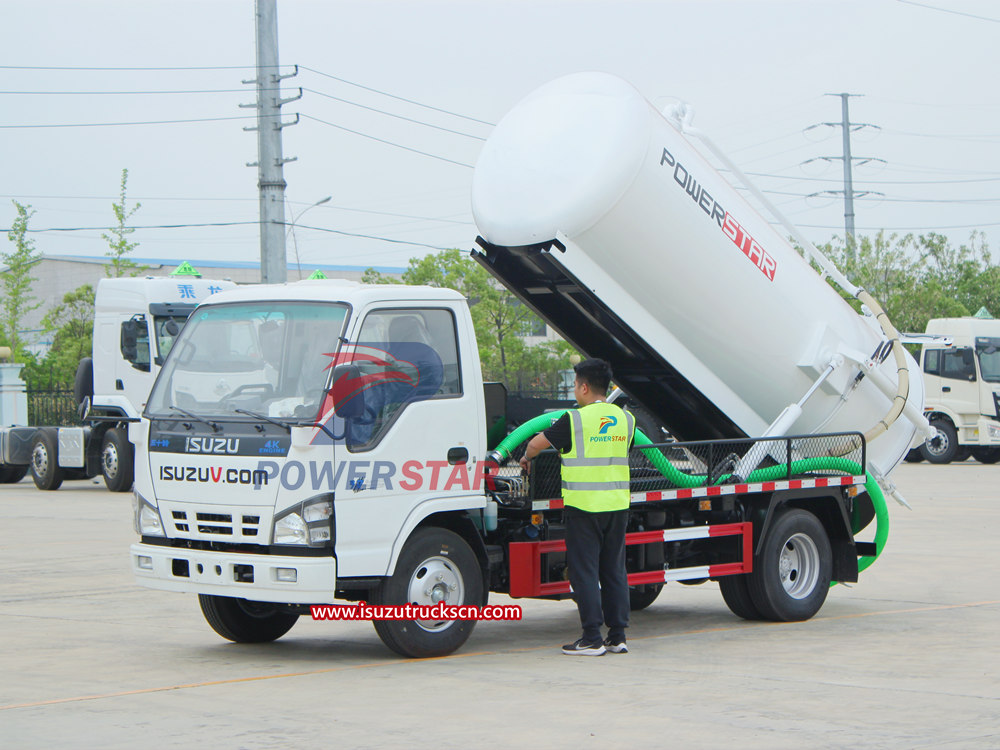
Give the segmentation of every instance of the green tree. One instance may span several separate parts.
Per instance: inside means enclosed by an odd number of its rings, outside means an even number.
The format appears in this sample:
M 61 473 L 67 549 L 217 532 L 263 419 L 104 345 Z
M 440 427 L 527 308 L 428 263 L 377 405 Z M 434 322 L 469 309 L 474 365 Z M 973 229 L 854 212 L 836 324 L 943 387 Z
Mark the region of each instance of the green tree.
M 61 303 L 48 311 L 42 321 L 43 326 L 47 332 L 54 334 L 52 346 L 42 361 L 36 364 L 39 377 L 48 380 L 48 388 L 73 385 L 78 364 L 83 358 L 92 356 L 95 292 L 91 284 L 86 284 L 65 294 Z
M 6 266 L 6 270 L 0 273 L 4 297 L 0 301 L 0 332 L 7 344 L 12 350 L 12 361 L 24 362 L 26 358 L 25 343 L 21 336 L 21 324 L 26 315 L 40 306 L 32 292 L 32 287 L 35 279 L 31 274 L 32 267 L 41 260 L 41 254 L 35 251 L 34 242 L 27 236 L 29 222 L 34 213 L 31 207 L 12 201 L 18 213 L 7 236 L 14 245 L 13 251 L 0 254 L 0 261 Z
M 844 273 L 852 282 L 868 290 L 884 308 L 895 326 L 901 331 L 923 332 L 930 318 L 966 316 L 985 306 L 992 311 L 1000 311 L 1000 267 L 994 264 L 981 233 L 973 232 L 968 245 L 953 247 L 943 235 L 932 233 L 924 235 L 879 234 L 857 238 L 854 257 L 849 257 L 846 248 L 838 238 L 820 248 Z M 852 299 L 852 304 L 859 310 L 859 303 Z
M 145 271 L 146 267 L 137 264 L 127 257 L 138 246 L 138 242 L 129 242 L 128 237 L 136 230 L 127 226 L 127 221 L 141 208 L 141 203 L 136 203 L 130 210 L 127 206 L 126 194 L 127 190 L 128 169 L 123 169 L 121 177 L 119 202 L 111 204 L 117 224 L 110 232 L 101 235 L 109 243 L 109 250 L 104 254 L 112 260 L 105 268 L 109 277 L 136 276 Z

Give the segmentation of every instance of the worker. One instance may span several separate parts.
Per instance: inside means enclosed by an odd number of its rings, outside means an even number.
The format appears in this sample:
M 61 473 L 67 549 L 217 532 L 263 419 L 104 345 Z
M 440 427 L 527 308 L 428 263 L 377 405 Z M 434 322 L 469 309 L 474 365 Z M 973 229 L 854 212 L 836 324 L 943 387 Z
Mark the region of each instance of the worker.
M 574 395 L 580 408 L 567 411 L 548 429 L 531 438 L 520 464 L 525 471 L 529 471 L 530 462 L 539 452 L 551 447 L 561 451 L 561 474 L 569 577 L 584 632 L 578 640 L 561 648 L 564 654 L 599 656 L 607 652 L 628 653 L 625 630 L 628 625 L 630 608 L 625 559 L 625 538 L 630 502 L 628 453 L 634 437 L 635 419 L 630 413 L 604 401 L 612 376 L 610 365 L 603 360 L 590 358 L 575 365 Z M 602 621 L 609 628 L 607 638 L 601 636 Z

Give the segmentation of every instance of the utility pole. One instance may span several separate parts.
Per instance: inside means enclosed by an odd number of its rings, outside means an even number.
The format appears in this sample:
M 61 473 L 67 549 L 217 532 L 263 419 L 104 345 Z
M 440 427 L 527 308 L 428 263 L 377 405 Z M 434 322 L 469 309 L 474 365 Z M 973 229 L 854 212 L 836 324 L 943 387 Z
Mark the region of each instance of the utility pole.
M 297 158 L 283 158 L 281 132 L 284 127 L 299 123 L 298 114 L 293 122 L 285 123 L 281 122 L 281 106 L 302 97 L 302 90 L 294 97 L 284 99 L 280 97 L 280 81 L 298 74 L 298 68 L 292 73 L 283 76 L 279 72 L 276 0 L 255 0 L 256 26 L 256 78 L 242 83 L 256 84 L 257 100 L 255 104 L 239 106 L 257 109 L 257 126 L 243 129 L 258 132 L 258 161 L 246 165 L 258 168 L 261 282 L 266 283 L 284 283 L 287 279 L 285 236 L 285 211 L 283 165 Z
M 842 119 L 840 123 L 830 122 L 812 126 L 806 130 L 821 126 L 842 128 L 843 148 L 843 157 L 819 157 L 807 160 L 803 164 L 818 160 L 831 161 L 839 159 L 843 161 L 844 187 L 843 191 L 821 191 L 811 194 L 807 198 L 822 195 L 844 195 L 845 238 L 848 260 L 855 260 L 855 225 L 854 198 L 869 195 L 882 195 L 874 191 L 855 191 L 853 185 L 852 167 L 855 161 L 865 163 L 885 160 L 868 157 L 858 158 L 852 156 L 850 133 L 866 127 L 879 128 L 879 126 L 866 123 L 850 123 L 848 101 L 850 97 L 860 95 L 845 93 L 839 94 L 825 94 L 829 96 L 840 96 L 842 103 Z

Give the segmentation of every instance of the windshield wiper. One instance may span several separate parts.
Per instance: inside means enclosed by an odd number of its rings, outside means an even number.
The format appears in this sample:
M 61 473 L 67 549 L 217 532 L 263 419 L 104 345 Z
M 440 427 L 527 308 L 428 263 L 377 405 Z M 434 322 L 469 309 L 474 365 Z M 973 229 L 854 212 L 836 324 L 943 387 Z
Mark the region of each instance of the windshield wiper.
M 214 432 L 218 432 L 220 428 L 217 424 L 205 418 L 194 413 L 179 407 L 172 405 L 168 408 L 179 412 L 191 418 L 208 425 Z
M 234 412 L 251 416 L 281 427 L 291 432 L 292 423 L 287 422 L 275 419 L 263 414 L 249 410 L 240 408 L 235 408 Z

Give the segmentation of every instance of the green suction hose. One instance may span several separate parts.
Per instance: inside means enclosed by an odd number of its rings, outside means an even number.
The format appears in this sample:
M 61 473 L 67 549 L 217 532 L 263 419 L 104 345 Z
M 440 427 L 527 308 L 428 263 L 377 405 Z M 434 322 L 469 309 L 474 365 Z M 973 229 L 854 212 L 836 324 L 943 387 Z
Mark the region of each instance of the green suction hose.
M 870 566 L 881 554 L 888 536 L 889 518 L 883 492 L 873 477 L 854 461 L 833 457 L 817 457 L 792 462 L 790 466 L 786 464 L 755 470 L 747 478 L 746 482 L 775 481 L 786 478 L 789 473 L 795 474 L 813 471 L 838 471 L 853 475 L 865 474 L 867 478 L 865 487 L 872 501 L 876 516 L 875 554 L 871 556 L 860 556 L 858 566 L 860 572 Z M 522 424 L 497 445 L 492 458 L 499 466 L 508 459 L 515 448 L 526 440 L 550 426 L 566 412 L 562 410 L 540 415 Z M 692 488 L 705 485 L 707 476 L 686 474 L 675 467 L 658 449 L 642 450 L 652 464 L 668 481 L 680 488 Z M 635 434 L 635 445 L 641 449 L 652 444 L 651 440 L 637 428 Z M 728 477 L 723 475 L 718 481 L 723 481 Z M 860 528 L 852 528 L 855 534 Z

